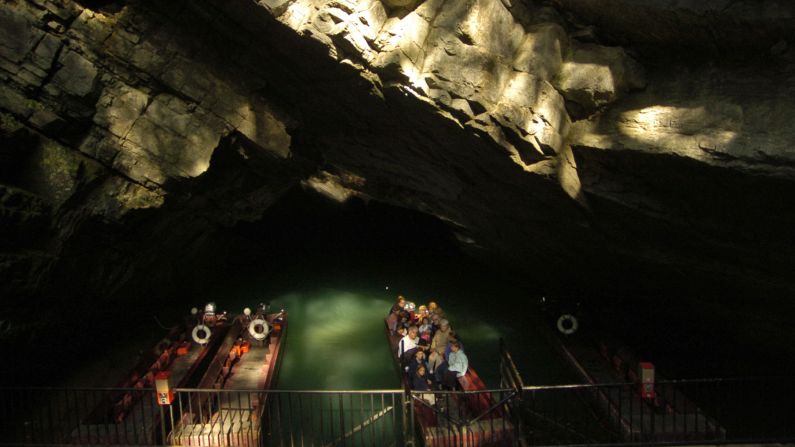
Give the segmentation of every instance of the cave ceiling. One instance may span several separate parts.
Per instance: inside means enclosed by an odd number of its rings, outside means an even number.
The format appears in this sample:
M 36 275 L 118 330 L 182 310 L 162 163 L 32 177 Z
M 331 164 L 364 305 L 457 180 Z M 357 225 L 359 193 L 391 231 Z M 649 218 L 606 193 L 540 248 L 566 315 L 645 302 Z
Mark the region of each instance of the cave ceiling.
M 340 201 L 357 197 L 424 212 L 447 223 L 467 252 L 492 254 L 546 287 L 590 287 L 607 291 L 682 287 L 697 280 L 793 294 L 795 257 L 795 70 L 794 9 L 783 2 L 702 2 L 455 0 L 203 0 L 88 2 L 57 0 L 17 0 L 0 5 L 0 211 L 2 215 L 0 269 L 6 296 L 29 297 L 51 286 L 54 277 L 83 272 L 81 286 L 112 294 L 168 249 L 190 258 L 207 232 L 257 220 L 285 192 L 299 185 Z

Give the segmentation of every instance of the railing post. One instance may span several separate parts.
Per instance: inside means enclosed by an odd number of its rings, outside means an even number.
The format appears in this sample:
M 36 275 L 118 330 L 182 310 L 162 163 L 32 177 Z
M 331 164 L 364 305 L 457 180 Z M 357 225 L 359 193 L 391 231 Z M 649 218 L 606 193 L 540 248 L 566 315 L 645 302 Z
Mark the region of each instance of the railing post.
M 343 447 L 345 444 L 345 436 L 344 413 L 344 406 L 342 394 L 338 394 L 339 407 L 338 412 L 339 410 L 340 431 L 340 435 L 342 440 Z
M 167 428 L 166 429 L 165 419 L 164 406 L 162 405 L 158 405 L 160 414 L 161 437 L 161 442 L 163 445 L 167 445 L 169 443 L 167 439 L 167 432 L 166 434 Z
M 410 443 L 409 438 L 407 432 L 407 418 L 410 417 L 409 412 L 407 406 L 406 391 L 400 392 L 401 404 L 401 416 L 402 432 L 404 440 L 404 445 L 412 445 L 413 447 L 413 442 Z

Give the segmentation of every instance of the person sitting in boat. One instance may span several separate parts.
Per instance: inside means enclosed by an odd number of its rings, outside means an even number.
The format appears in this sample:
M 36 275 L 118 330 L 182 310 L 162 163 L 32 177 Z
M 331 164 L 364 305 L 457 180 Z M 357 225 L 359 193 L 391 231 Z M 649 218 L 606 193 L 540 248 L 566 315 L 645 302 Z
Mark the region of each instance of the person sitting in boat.
M 419 325 L 419 332 L 421 335 L 426 332 L 426 331 L 430 333 L 431 331 L 432 326 L 429 317 L 424 317 L 420 320 Z
M 447 320 L 444 319 L 439 321 L 439 328 L 433 336 L 430 348 L 429 365 L 429 372 L 434 373 L 436 369 L 445 359 L 444 355 L 449 340 L 450 326 Z
M 417 368 L 415 373 L 411 376 L 412 380 L 411 384 L 413 389 L 419 391 L 431 391 L 434 385 L 430 375 L 427 373 L 427 369 L 423 364 Z M 435 395 L 431 393 L 425 393 L 420 396 L 431 405 L 435 405 Z
M 425 353 L 422 349 L 416 349 L 414 353 L 412 360 L 408 363 L 408 374 L 409 378 L 413 377 L 416 372 L 418 367 L 422 366 L 427 368 L 427 363 Z
M 389 315 L 387 319 L 387 323 L 389 330 L 392 335 L 396 334 L 399 326 L 400 320 L 400 310 L 398 310 L 393 307 L 393 308 Z
M 437 315 L 440 319 L 444 318 L 444 311 L 438 306 L 436 302 L 432 301 L 430 301 L 427 306 L 429 316 Z
M 410 326 L 406 335 L 399 341 L 397 353 L 398 357 L 403 365 L 408 365 L 418 347 L 418 328 L 415 326 Z
M 451 351 L 446 363 L 447 363 L 447 367 L 441 382 L 451 389 L 455 388 L 459 378 L 463 377 L 466 373 L 468 369 L 468 358 L 461 348 L 461 344 L 457 341 L 451 342 Z
M 405 305 L 404 309 L 408 314 L 410 323 L 414 324 L 416 320 L 416 306 L 415 302 L 407 301 Z
M 419 328 L 420 341 L 419 343 L 430 347 L 431 342 L 432 340 L 431 329 L 430 325 L 424 325 Z
M 432 339 L 433 337 L 440 327 L 440 323 L 442 319 L 437 315 L 431 315 L 431 335 Z
M 400 310 L 398 314 L 398 322 L 397 327 L 400 328 L 406 329 L 406 332 L 411 325 L 410 320 L 410 316 L 408 312 L 404 310 Z
M 398 295 L 396 303 L 391 307 L 390 314 L 397 311 L 402 311 L 405 307 L 406 303 L 406 299 L 402 295 Z
M 420 305 L 417 309 L 414 315 L 414 321 L 417 325 L 422 324 L 422 320 L 428 316 L 428 312 L 427 307 L 426 305 Z
M 462 342 L 457 338 L 457 334 L 452 330 L 449 331 L 448 339 L 448 343 L 445 349 L 444 357 L 445 359 L 449 358 L 449 355 L 451 351 L 453 342 L 458 342 L 459 345 L 462 350 L 464 349 L 464 346 Z

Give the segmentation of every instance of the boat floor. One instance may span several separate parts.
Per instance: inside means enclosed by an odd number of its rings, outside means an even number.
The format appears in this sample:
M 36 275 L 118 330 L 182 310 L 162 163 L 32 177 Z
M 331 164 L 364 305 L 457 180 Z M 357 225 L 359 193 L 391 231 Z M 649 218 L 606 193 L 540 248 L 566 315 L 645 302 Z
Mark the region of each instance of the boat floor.
M 170 433 L 169 440 L 174 445 L 231 446 L 258 445 L 260 428 L 258 409 L 263 398 L 255 393 L 231 393 L 219 401 L 219 408 L 206 423 L 183 423 Z M 249 352 L 243 354 L 234 366 L 224 385 L 225 390 L 260 390 L 264 388 L 269 376 L 269 370 L 272 366 L 272 354 L 277 340 L 272 338 L 268 346 L 252 346 Z
M 464 425 L 459 425 L 448 422 L 440 423 L 439 425 L 423 427 L 422 432 L 425 447 L 440 446 L 455 446 L 468 445 L 472 446 L 485 445 L 512 445 L 513 435 L 513 427 L 510 421 L 503 418 L 493 418 L 491 419 L 484 419 Z
M 195 343 L 191 343 L 188 353 L 184 355 L 176 357 L 168 370 L 171 372 L 171 383 L 176 384 L 180 384 L 183 380 L 190 369 L 201 353 L 204 347 Z
M 250 350 L 236 359 L 223 382 L 223 390 L 242 390 L 251 392 L 221 394 L 217 409 L 207 421 L 182 422 L 168 436 L 171 445 L 232 446 L 252 446 L 260 444 L 260 420 L 264 410 L 264 403 L 269 385 L 269 381 L 273 380 L 273 369 L 276 365 L 285 333 L 282 331 L 270 337 L 268 345 L 260 345 L 256 342 L 252 342 Z
M 155 425 L 152 421 L 159 421 L 159 416 L 155 415 L 156 407 L 149 400 L 142 398 L 137 400 L 127 412 L 128 416 L 118 422 L 91 424 L 81 424 L 72 432 L 72 438 L 81 442 L 124 443 L 128 444 L 153 442 Z M 205 347 L 197 344 L 192 343 L 187 354 L 176 357 L 165 371 L 171 372 L 172 383 L 180 383 L 188 373 L 195 362 L 199 357 Z M 151 389 L 146 389 L 141 392 L 150 393 Z
M 657 412 L 632 389 L 628 389 L 618 394 L 616 390 L 602 394 L 601 400 L 609 403 L 611 418 L 617 418 L 621 430 L 628 439 L 636 439 L 645 430 L 653 429 L 657 440 L 698 439 L 714 435 L 721 435 L 726 431 L 713 420 L 705 416 L 701 410 L 693 404 L 681 406 L 688 400 L 680 390 L 673 390 L 676 396 L 668 397 L 673 403 L 670 414 Z M 576 338 L 572 337 L 569 341 L 560 341 L 564 353 L 586 381 L 592 384 L 609 383 L 620 383 L 625 379 L 616 373 L 596 349 L 587 347 L 585 343 L 578 343 Z M 687 433 L 682 432 L 683 427 L 689 428 Z
M 265 346 L 258 346 L 252 345 L 250 351 L 242 356 L 234 367 L 224 387 L 225 389 L 240 390 L 262 389 L 268 377 L 268 373 L 271 366 L 272 353 L 275 343 Z

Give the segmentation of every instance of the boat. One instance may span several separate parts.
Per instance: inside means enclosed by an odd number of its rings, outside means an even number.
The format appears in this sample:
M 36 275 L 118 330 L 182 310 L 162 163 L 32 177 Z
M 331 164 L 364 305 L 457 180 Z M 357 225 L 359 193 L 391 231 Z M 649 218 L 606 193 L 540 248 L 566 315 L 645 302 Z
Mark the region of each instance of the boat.
M 555 327 L 542 327 L 542 331 L 564 360 L 568 363 L 584 384 L 594 385 L 585 393 L 605 426 L 625 442 L 683 442 L 725 440 L 727 431 L 713 418 L 707 415 L 683 393 L 676 382 L 666 383 L 665 378 L 658 372 L 653 373 L 655 377 L 652 384 L 647 386 L 648 393 L 643 393 L 641 372 L 644 367 L 649 368 L 654 366 L 638 360 L 629 348 L 607 335 L 593 328 L 580 329 L 577 317 L 570 314 L 562 314 L 556 321 Z
M 253 315 L 248 308 L 234 320 L 233 326 L 225 337 L 206 372 L 196 387 L 196 392 L 189 392 L 185 398 L 186 402 L 181 402 L 167 440 L 168 445 L 237 446 L 260 446 L 261 424 L 265 419 L 269 396 L 267 392 L 275 382 L 279 371 L 281 355 L 284 350 L 288 318 L 287 312 L 268 313 L 268 305 L 261 305 Z M 208 389 L 229 391 L 216 393 L 201 392 Z
M 449 446 L 509 446 L 514 444 L 514 427 L 501 405 L 496 404 L 491 394 L 487 392 L 476 393 L 488 389 L 475 370 L 470 366 L 464 376 L 458 379 L 462 390 L 470 393 L 434 392 L 436 404 L 432 405 L 415 393 L 412 399 L 414 420 L 421 439 L 426 447 Z M 398 346 L 402 336 L 391 332 L 388 319 L 385 317 L 385 329 L 388 343 L 400 375 L 405 392 L 409 393 L 411 389 L 409 379 L 400 366 L 400 360 L 397 354 Z
M 156 443 L 162 435 L 158 410 L 154 404 L 152 389 L 158 373 L 168 373 L 174 387 L 191 387 L 200 380 L 210 361 L 215 355 L 232 326 L 226 317 L 226 313 L 217 313 L 215 303 L 208 303 L 201 312 L 195 307 L 184 321 L 171 329 L 150 351 L 146 352 L 135 366 L 116 385 L 111 392 L 103 396 L 94 407 L 72 432 L 71 437 L 73 441 L 85 444 L 119 444 Z

